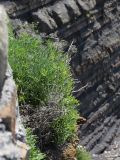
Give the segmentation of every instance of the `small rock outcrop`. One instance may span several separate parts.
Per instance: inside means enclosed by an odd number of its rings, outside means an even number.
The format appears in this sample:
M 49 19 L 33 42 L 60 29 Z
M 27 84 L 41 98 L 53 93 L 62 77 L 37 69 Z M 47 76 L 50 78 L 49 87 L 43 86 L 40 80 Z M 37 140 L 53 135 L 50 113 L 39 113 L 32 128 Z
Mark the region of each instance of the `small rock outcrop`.
M 4 8 L 1 5 L 0 7 L 0 159 L 7 159 L 11 160 L 18 159 L 26 159 L 28 151 L 28 147 L 25 142 L 25 133 L 24 128 L 22 125 L 21 120 L 20 122 L 19 107 L 17 101 L 17 95 L 15 83 L 12 76 L 12 71 L 8 63 L 7 55 L 8 53 L 8 33 L 7 28 L 8 18 Z

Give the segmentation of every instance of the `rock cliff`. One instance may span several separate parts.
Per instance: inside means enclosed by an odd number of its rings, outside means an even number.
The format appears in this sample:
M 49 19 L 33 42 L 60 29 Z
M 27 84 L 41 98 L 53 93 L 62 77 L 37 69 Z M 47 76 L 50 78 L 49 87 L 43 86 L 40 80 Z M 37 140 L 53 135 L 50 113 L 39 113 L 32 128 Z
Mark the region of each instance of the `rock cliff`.
M 11 160 L 16 159 L 26 159 L 27 155 L 28 148 L 25 142 L 25 134 L 24 129 L 21 122 L 19 112 L 19 107 L 17 103 L 17 96 L 16 87 L 14 81 L 12 77 L 12 71 L 9 65 L 7 60 L 8 48 L 8 35 L 7 26 L 8 18 L 4 8 L 1 5 L 0 7 L 0 159 L 7 159 Z
M 120 145 L 119 141 L 120 137 L 120 114 L 119 116 L 120 110 L 120 4 L 119 0 L 50 0 L 38 0 L 34 1 L 27 0 L 25 1 L 8 1 L 2 2 L 6 7 L 9 14 L 12 18 L 17 18 L 22 17 L 27 14 L 27 18 L 34 22 L 37 22 L 40 33 L 45 33 L 46 35 L 54 33 L 57 37 L 60 44 L 62 39 L 66 40 L 66 44 L 64 48 L 68 48 L 67 51 L 69 51 L 71 55 L 71 66 L 74 78 L 76 83 L 73 93 L 80 101 L 81 103 L 79 110 L 82 115 L 87 118 L 87 122 L 84 125 L 80 126 L 80 144 L 84 145 L 89 151 L 94 154 L 93 159 L 110 160 L 120 160 Z

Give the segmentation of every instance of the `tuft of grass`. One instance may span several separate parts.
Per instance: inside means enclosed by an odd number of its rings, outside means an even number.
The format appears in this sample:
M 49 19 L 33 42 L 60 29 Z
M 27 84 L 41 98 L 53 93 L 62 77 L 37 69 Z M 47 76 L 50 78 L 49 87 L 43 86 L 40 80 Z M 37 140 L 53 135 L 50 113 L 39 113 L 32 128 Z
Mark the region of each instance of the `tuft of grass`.
M 78 114 L 77 111 L 72 108 L 70 108 L 70 109 L 66 111 L 66 113 L 53 122 L 52 126 L 53 130 L 53 138 L 55 142 L 57 145 L 62 144 L 68 140 L 72 139 L 72 138 L 76 137 L 77 127 L 76 122 L 78 118 Z
M 77 148 L 77 160 L 92 160 L 90 153 L 85 150 L 86 149 Z
M 30 152 L 29 159 L 32 160 L 45 160 L 45 154 L 41 153 L 40 151 L 36 146 L 37 141 L 37 137 L 36 136 L 32 134 L 32 132 L 30 128 L 27 128 L 26 132 L 27 130 L 27 143 L 30 147 Z
M 42 44 L 41 40 L 26 33 L 21 34 L 19 38 L 15 38 L 12 32 L 10 32 L 9 37 L 10 44 L 9 53 L 9 60 L 13 70 L 13 75 L 17 84 L 18 90 L 19 102 L 22 104 L 27 103 L 25 104 L 30 104 L 33 106 L 39 106 L 41 107 L 46 106 L 46 110 L 49 110 L 48 103 L 51 102 L 57 106 L 61 109 L 59 110 L 60 114 L 57 113 L 51 114 L 53 118 L 49 121 L 45 124 L 43 123 L 46 132 L 46 125 L 50 124 L 49 127 L 53 142 L 56 144 L 63 144 L 68 139 L 75 135 L 77 126 L 76 123 L 78 118 L 78 114 L 75 108 L 76 105 L 78 105 L 78 101 L 72 96 L 73 85 L 74 85 L 70 70 L 69 61 L 69 57 L 66 55 L 57 51 L 57 50 L 50 41 L 47 41 L 45 45 Z M 58 115 L 58 118 L 54 118 Z
M 68 58 L 67 56 L 58 52 L 49 40 L 46 45 L 42 45 L 42 42 L 37 38 L 27 34 L 28 33 L 23 33 L 19 38 L 19 39 L 14 38 L 13 34 L 10 34 L 9 39 L 10 39 L 9 58 L 10 63 L 13 69 L 13 74 L 15 79 L 18 86 L 18 90 L 19 100 L 22 103 L 27 103 L 35 105 L 37 105 L 48 102 L 48 98 L 49 100 L 52 92 L 55 96 L 58 92 L 62 99 L 63 98 L 71 93 L 73 85 L 73 81 L 71 77 Z

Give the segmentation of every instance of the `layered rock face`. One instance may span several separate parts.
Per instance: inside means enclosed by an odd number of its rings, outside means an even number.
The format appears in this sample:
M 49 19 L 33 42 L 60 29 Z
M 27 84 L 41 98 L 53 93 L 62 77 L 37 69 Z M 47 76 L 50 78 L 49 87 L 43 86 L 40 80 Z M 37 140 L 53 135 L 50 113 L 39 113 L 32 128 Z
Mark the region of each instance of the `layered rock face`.
M 5 9 L 6 7 L 8 13 L 10 17 L 12 17 L 23 16 L 21 15 L 28 13 L 26 12 L 30 12 L 40 7 L 44 7 L 43 6 L 56 1 L 57 0 L 19 0 L 21 1 L 17 0 L 1 0 L 0 3 L 5 6 Z
M 84 145 L 91 153 L 96 154 L 103 154 L 101 159 L 109 159 L 108 154 L 112 153 L 114 157 L 110 156 L 111 159 L 120 156 L 119 145 L 120 121 L 119 115 L 120 111 L 119 104 L 120 106 L 120 17 L 119 19 L 120 11 L 120 5 L 118 1 L 91 1 L 72 0 L 70 1 L 60 1 L 55 3 L 51 5 L 38 10 L 38 11 L 33 13 L 33 18 L 38 24 L 40 32 L 51 33 L 56 32 L 59 37 L 67 39 L 70 43 L 71 40 L 73 46 L 76 46 L 76 53 L 72 55 L 71 64 L 73 72 L 74 78 L 77 79 L 75 87 L 74 94 L 81 102 L 80 108 L 80 112 L 87 120 L 86 124 L 80 127 L 80 144 Z M 112 150 L 115 146 L 116 148 L 114 152 Z M 105 152 L 107 150 L 110 152 Z
M 7 159 L 11 160 L 16 159 L 25 159 L 27 156 L 28 147 L 26 146 L 25 141 L 25 134 L 24 129 L 21 123 L 19 113 L 19 108 L 17 102 L 17 96 L 16 87 L 12 77 L 12 72 L 7 60 L 8 46 L 8 37 L 7 26 L 8 18 L 6 14 L 5 10 L 1 5 L 0 7 L 0 159 Z
M 40 33 L 42 32 L 47 34 L 56 33 L 59 39 L 65 39 L 68 45 L 68 49 L 71 54 L 71 66 L 74 78 L 76 82 L 75 87 L 73 94 L 80 100 L 81 104 L 79 109 L 81 114 L 88 119 L 86 123 L 80 127 L 80 144 L 84 145 L 92 154 L 98 154 L 93 157 L 94 159 L 109 160 L 120 160 L 120 145 L 119 141 L 120 137 L 120 92 L 120 4 L 119 0 L 69 0 L 39 1 L 26 1 L 22 2 L 16 1 L 11 2 L 11 6 L 16 5 L 12 11 L 8 2 L 4 3 L 7 7 L 9 14 L 15 17 L 24 13 L 30 12 L 30 15 L 33 21 L 37 22 Z

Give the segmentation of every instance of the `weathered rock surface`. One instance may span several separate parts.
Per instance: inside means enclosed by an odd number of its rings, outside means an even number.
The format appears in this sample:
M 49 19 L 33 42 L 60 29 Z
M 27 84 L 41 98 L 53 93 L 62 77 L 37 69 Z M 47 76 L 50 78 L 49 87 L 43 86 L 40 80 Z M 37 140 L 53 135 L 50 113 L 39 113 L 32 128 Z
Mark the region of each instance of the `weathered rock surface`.
M 8 43 L 7 22 L 7 16 L 5 11 L 3 7 L 1 5 L 0 8 L 0 90 L 1 88 L 0 93 L 0 159 L 7 159 L 11 160 L 16 159 L 26 159 L 28 150 L 27 144 L 26 146 L 25 141 L 25 132 L 23 132 L 24 128 L 20 126 L 22 125 L 20 121 L 19 110 L 18 111 L 19 108 L 17 104 L 17 95 L 15 83 L 12 76 L 12 72 L 10 66 L 8 65 L 7 58 Z
M 28 12 L 29 12 L 45 5 L 51 3 L 55 2 L 57 0 L 20 0 L 22 1 L 16 0 L 11 0 L 13 1 L 9 0 L 1 0 L 0 3 L 4 5 L 7 10 L 7 11 L 11 17 L 15 17 L 20 16 L 27 13 Z
M 7 16 L 5 11 L 3 7 L 1 5 L 0 8 L 0 92 L 1 90 L 4 82 L 5 76 L 5 75 L 7 67 L 7 52 L 8 46 L 7 27 L 6 28 L 7 24 L 8 19 L 7 21 Z

